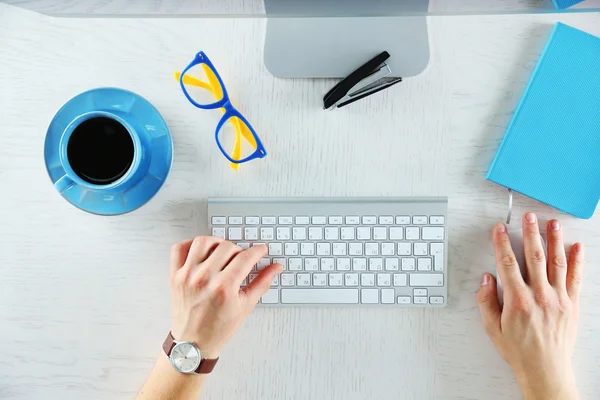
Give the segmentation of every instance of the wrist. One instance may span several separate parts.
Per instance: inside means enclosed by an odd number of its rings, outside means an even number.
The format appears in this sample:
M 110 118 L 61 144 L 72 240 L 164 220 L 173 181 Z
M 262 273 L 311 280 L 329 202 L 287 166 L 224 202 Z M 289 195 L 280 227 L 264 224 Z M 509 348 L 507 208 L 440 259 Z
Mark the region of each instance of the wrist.
M 579 395 L 575 380 L 574 374 L 569 370 L 569 372 L 558 374 L 517 374 L 517 380 L 525 400 L 545 400 L 549 399 L 560 400 L 575 400 L 579 399 Z
M 197 335 L 190 334 L 184 331 L 180 333 L 180 332 L 175 329 L 171 329 L 171 333 L 173 337 L 176 341 L 186 341 L 193 342 L 200 352 L 203 358 L 208 359 L 216 359 L 220 357 L 221 347 L 215 345 L 207 342 L 207 341 L 197 337 Z

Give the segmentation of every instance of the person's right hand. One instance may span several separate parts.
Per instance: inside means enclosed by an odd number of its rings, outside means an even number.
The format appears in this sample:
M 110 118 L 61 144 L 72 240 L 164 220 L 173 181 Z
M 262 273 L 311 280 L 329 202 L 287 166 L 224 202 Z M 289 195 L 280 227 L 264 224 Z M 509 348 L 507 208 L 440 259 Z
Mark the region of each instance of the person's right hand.
M 578 393 L 572 366 L 572 357 L 576 339 L 580 284 L 584 260 L 584 246 L 580 243 L 574 244 L 567 259 L 563 242 L 561 225 L 556 219 L 548 222 L 548 260 L 545 255 L 535 214 L 527 213 L 523 219 L 524 244 L 527 274 L 527 280 L 523 279 L 504 224 L 497 224 L 492 232 L 498 272 L 503 283 L 504 297 L 504 307 L 500 307 L 497 296 L 496 279 L 490 274 L 484 274 L 477 297 L 485 329 L 498 351 L 513 369 L 525 399 L 578 399 Z

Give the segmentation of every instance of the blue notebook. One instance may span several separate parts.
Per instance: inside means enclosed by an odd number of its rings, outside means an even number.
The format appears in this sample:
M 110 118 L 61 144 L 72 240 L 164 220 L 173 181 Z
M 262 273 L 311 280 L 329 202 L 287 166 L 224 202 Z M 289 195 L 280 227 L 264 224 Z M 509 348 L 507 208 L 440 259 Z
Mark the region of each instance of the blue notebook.
M 555 8 L 560 9 L 565 9 L 570 7 L 576 4 L 583 2 L 585 0 L 553 0 L 553 2 L 555 6 Z
M 554 29 L 524 93 L 488 173 L 487 179 L 580 218 L 591 218 L 600 198 L 600 38 L 594 36 L 558 22 Z

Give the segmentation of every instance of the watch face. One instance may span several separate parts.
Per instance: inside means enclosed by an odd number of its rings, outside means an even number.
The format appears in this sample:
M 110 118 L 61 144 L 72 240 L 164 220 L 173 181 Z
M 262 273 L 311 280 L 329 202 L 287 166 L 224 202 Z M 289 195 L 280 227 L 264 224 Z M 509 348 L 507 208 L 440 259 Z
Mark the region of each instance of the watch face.
M 195 371 L 200 364 L 201 358 L 200 352 L 194 344 L 190 342 L 181 342 L 176 344 L 171 352 L 170 359 L 175 368 L 182 373 L 191 373 Z

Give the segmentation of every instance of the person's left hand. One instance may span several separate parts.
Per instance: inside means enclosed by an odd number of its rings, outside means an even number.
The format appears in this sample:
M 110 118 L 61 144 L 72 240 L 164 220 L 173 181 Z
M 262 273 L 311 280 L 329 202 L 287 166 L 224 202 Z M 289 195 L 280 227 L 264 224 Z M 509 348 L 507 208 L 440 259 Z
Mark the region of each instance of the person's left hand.
M 274 277 L 282 271 L 281 264 L 274 264 L 267 267 L 246 287 L 240 290 L 240 285 L 250 272 L 252 268 L 267 252 L 267 246 L 261 245 L 245 250 L 232 243 L 216 237 L 196 237 L 173 246 L 171 254 L 171 284 L 173 317 L 172 336 L 179 341 L 194 341 L 204 357 L 210 359 L 217 358 L 224 345 L 228 342 L 268 289 Z

